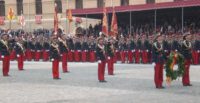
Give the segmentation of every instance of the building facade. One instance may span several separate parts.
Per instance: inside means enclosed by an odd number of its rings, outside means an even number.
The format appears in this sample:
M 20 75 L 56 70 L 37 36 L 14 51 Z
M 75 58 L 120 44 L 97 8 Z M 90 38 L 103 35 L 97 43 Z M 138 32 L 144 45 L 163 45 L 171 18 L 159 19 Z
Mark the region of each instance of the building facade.
M 11 28 L 14 29 L 19 29 L 23 27 L 21 26 L 20 25 L 19 20 L 21 15 L 24 15 L 25 19 L 25 26 L 22 28 L 28 31 L 32 31 L 33 29 L 42 28 L 50 29 L 53 28 L 54 10 L 55 2 L 58 6 L 58 10 L 59 16 L 60 25 L 58 26 L 66 31 L 70 32 L 71 31 L 67 30 L 69 25 L 66 19 L 66 10 L 69 9 L 76 9 L 97 8 L 102 8 L 104 5 L 104 0 L 0 0 L 0 16 L 1 22 L 3 21 L 4 23 L 1 23 L 0 28 L 3 29 L 8 29 L 10 28 L 10 24 L 8 18 L 7 20 L 7 15 L 9 11 L 9 7 L 13 9 L 16 17 L 12 22 Z M 143 4 L 154 3 L 170 2 L 181 1 L 179 0 L 105 0 L 105 7 L 116 6 L 139 5 Z M 82 19 L 83 23 L 82 24 L 83 27 L 87 27 L 90 24 L 94 24 L 98 22 L 100 22 L 99 21 L 91 19 Z M 73 22 L 71 29 L 72 28 L 73 29 L 75 25 Z

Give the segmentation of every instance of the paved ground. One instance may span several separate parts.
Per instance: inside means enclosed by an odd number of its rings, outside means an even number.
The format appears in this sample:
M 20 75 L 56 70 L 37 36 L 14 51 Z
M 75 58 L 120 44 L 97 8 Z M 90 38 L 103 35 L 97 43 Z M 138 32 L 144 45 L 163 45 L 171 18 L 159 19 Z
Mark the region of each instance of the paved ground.
M 200 99 L 200 66 L 191 66 L 191 79 L 193 86 L 191 87 L 183 87 L 181 84 L 181 79 L 173 82 L 171 86 L 163 90 L 158 90 L 154 88 L 153 77 L 153 70 L 151 65 L 121 64 L 115 64 L 116 70 L 114 76 L 110 76 L 106 75 L 107 83 L 99 83 L 97 80 L 97 64 L 93 63 L 70 63 L 69 65 L 70 73 L 65 74 L 61 73 L 61 80 L 53 80 L 51 74 L 51 63 L 47 62 L 46 63 L 40 62 L 36 63 L 30 62 L 25 62 L 25 71 L 18 71 L 17 68 L 16 62 L 11 62 L 11 68 L 10 73 L 11 77 L 4 77 L 0 73 L 0 103 L 199 103 Z M 0 67 L 2 64 L 0 61 Z M 167 85 L 164 83 L 165 87 Z

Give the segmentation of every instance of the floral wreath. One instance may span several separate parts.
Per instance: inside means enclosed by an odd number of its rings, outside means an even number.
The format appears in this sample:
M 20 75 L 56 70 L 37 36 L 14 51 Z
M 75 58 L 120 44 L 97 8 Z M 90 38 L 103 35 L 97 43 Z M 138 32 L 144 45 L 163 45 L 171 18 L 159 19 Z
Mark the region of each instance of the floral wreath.
M 167 84 L 169 84 L 170 86 L 171 81 L 175 80 L 179 77 L 182 77 L 184 73 L 185 68 L 184 65 L 184 59 L 183 55 L 179 54 L 181 53 L 175 52 L 171 52 L 173 53 L 170 53 L 168 60 L 167 60 L 165 68 L 166 68 L 166 78 L 167 76 L 166 80 Z M 174 66 L 177 62 L 178 67 L 175 71 L 174 69 Z

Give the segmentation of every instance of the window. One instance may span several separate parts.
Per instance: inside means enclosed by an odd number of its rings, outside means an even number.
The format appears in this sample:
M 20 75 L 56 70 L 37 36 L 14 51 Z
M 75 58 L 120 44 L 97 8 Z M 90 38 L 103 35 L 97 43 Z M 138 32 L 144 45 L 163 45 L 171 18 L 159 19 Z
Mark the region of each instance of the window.
M 104 6 L 104 0 L 97 0 L 97 7 L 100 8 Z
M 125 6 L 129 5 L 129 0 L 121 0 L 121 6 Z
M 23 12 L 23 0 L 17 0 L 17 15 L 21 15 Z
M 60 0 L 55 0 L 55 2 L 57 5 L 58 13 L 62 13 L 62 1 Z
M 83 0 L 76 0 L 76 9 L 82 9 L 83 7 Z
M 36 14 L 42 14 L 42 0 L 35 0 L 36 12 Z
M 155 3 L 155 0 L 146 0 L 147 5 L 148 4 Z
M 5 1 L 0 1 L 0 16 L 5 16 Z

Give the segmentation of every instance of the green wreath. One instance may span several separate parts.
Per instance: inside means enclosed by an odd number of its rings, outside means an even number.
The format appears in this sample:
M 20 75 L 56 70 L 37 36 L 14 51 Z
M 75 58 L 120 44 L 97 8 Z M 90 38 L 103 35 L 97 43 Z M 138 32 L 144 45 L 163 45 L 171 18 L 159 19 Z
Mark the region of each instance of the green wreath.
M 182 54 L 175 52 L 171 52 L 173 53 L 170 53 L 168 60 L 167 60 L 165 68 L 166 68 L 166 74 L 167 80 L 166 78 L 167 83 L 169 83 L 170 85 L 171 81 L 175 80 L 179 77 L 182 77 L 184 73 L 185 68 L 184 65 L 184 58 Z M 175 70 L 174 71 L 174 66 L 177 62 L 178 66 L 179 67 Z

